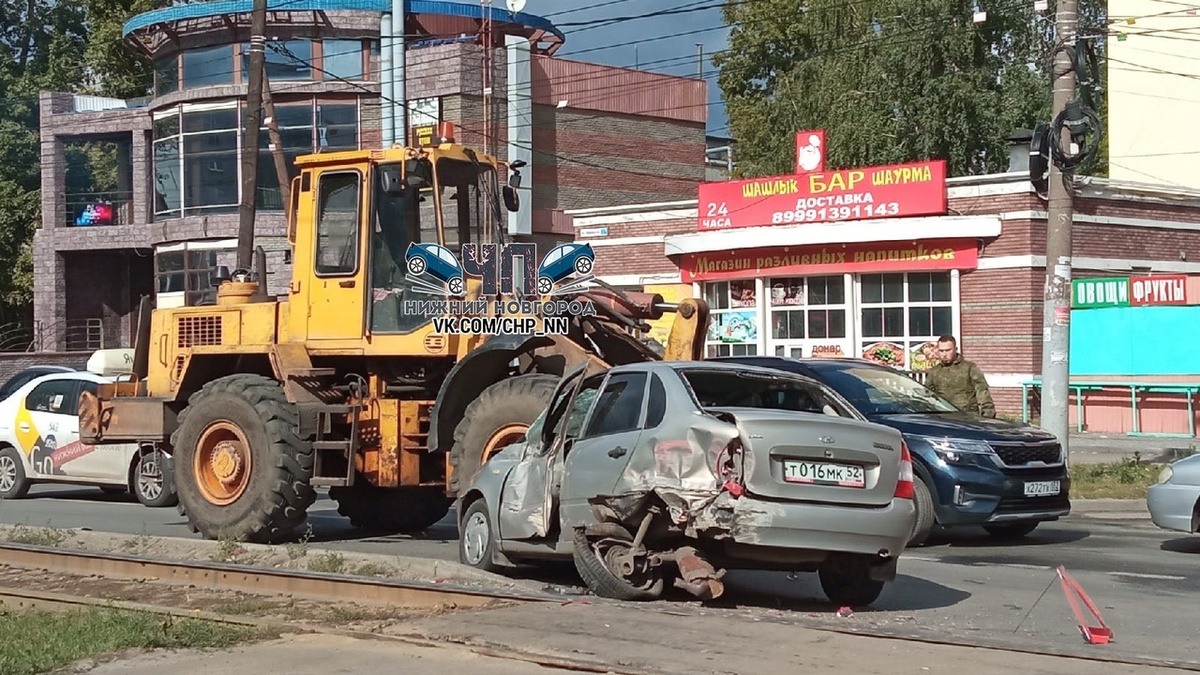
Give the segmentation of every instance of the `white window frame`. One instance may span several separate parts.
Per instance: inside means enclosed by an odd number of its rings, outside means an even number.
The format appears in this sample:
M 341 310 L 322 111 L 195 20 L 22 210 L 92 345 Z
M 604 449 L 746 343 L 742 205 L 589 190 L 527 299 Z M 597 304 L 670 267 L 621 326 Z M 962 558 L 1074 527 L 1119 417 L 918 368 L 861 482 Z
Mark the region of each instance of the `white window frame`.
M 854 294 L 856 290 L 854 274 L 842 273 L 844 300 L 842 304 L 829 304 L 813 305 L 807 304 L 808 279 L 838 277 L 837 273 L 815 274 L 788 274 L 771 276 L 764 279 L 763 307 L 764 325 L 763 355 L 776 355 L 776 347 L 783 346 L 789 350 L 797 346 L 811 348 L 813 342 L 829 343 L 834 342 L 843 343 L 853 350 L 855 326 L 853 322 L 857 315 L 854 303 Z M 807 310 L 842 310 L 846 313 L 845 320 L 845 333 L 844 337 L 814 338 L 808 333 Z M 769 291 L 774 279 L 799 278 L 804 280 L 805 303 L 794 306 L 773 307 L 770 302 Z M 777 312 L 800 311 L 805 312 L 805 338 L 773 338 L 773 315 Z
M 693 283 L 693 289 L 694 297 L 707 298 L 705 291 L 705 284 L 714 284 L 740 282 L 753 282 L 755 286 L 755 305 L 751 307 L 731 307 L 723 309 L 715 309 L 710 307 L 710 320 L 714 325 L 720 315 L 729 313 L 754 312 L 757 322 L 757 338 L 754 342 L 737 343 L 737 346 L 753 347 L 755 353 L 747 355 L 764 355 L 766 346 L 767 333 L 764 329 L 766 325 L 764 321 L 764 281 L 760 278 L 753 279 L 722 279 Z M 722 346 L 730 346 L 730 355 L 734 355 L 733 350 L 735 343 L 708 340 L 706 332 L 704 346 L 704 353 L 707 358 L 709 347 Z
M 951 311 L 951 334 L 961 341 L 960 275 L 958 270 L 949 270 L 950 301 L 909 301 L 909 274 L 942 274 L 948 270 L 909 270 L 904 272 L 871 272 L 854 274 L 854 316 L 854 356 L 861 358 L 864 344 L 871 342 L 894 342 L 903 344 L 905 352 L 904 370 L 912 370 L 910 345 L 923 337 L 931 341 L 939 335 L 925 336 L 914 336 L 909 325 L 909 309 L 913 307 L 949 307 Z M 903 310 L 904 333 L 899 339 L 886 336 L 876 337 L 866 337 L 863 330 L 862 311 L 867 309 L 894 308 L 899 307 Z M 903 274 L 902 302 L 891 302 L 867 303 L 862 301 L 863 276 L 877 274 Z
M 908 297 L 908 273 L 942 273 L 947 270 L 910 270 L 903 273 L 905 277 L 902 306 L 904 310 L 905 333 L 905 369 L 911 369 L 911 354 L 907 352 L 907 344 L 914 339 L 908 333 L 908 307 L 913 306 L 950 306 L 952 313 L 952 334 L 962 343 L 961 279 L 960 270 L 949 270 L 951 301 L 923 302 L 909 302 Z M 846 354 L 851 358 L 861 358 L 862 347 L 868 340 L 863 334 L 861 290 L 863 276 L 870 273 L 848 272 L 846 289 L 847 333 L 845 340 L 849 343 L 851 351 Z M 771 338 L 770 307 L 766 296 L 767 280 L 775 277 L 769 276 L 765 279 L 761 278 L 755 279 L 757 304 L 755 309 L 759 318 L 758 342 L 756 347 L 758 355 L 774 355 L 774 344 Z M 714 280 L 692 283 L 693 298 L 705 298 L 705 284 L 732 280 Z M 896 307 L 895 303 L 871 303 L 866 307 Z M 735 310 L 711 310 L 714 322 L 716 314 Z M 705 339 L 705 354 L 709 345 L 726 344 L 709 341 Z M 777 275 L 781 277 L 792 276 L 833 276 L 826 274 L 807 275 Z

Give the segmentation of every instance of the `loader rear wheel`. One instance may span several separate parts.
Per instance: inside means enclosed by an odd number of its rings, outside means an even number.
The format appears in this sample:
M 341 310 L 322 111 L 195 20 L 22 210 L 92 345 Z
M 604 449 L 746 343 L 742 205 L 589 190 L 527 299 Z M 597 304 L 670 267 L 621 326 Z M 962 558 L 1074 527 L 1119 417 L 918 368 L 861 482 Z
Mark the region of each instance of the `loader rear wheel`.
M 415 487 L 381 488 L 367 482 L 360 474 L 352 486 L 330 487 L 330 498 L 338 502 L 338 513 L 350 520 L 352 525 L 359 528 L 384 533 L 411 533 L 423 531 L 442 520 L 449 511 L 452 501 L 446 495 L 443 487 Z
M 537 373 L 507 378 L 488 387 L 467 408 L 454 434 L 454 443 L 450 452 L 450 463 L 453 468 L 450 484 L 453 493 L 458 494 L 465 489 L 488 458 L 503 447 L 516 441 L 548 405 L 560 378 L 553 375 Z
M 312 445 L 297 436 L 299 418 L 295 406 L 288 401 L 279 382 L 259 375 L 239 374 L 212 380 L 190 397 L 186 408 L 179 415 L 177 429 L 172 436 L 174 477 L 180 513 L 186 516 L 192 529 L 211 539 L 224 538 L 257 543 L 277 543 L 290 539 L 296 527 L 305 520 L 307 508 L 315 501 L 316 494 L 310 483 L 313 466 Z

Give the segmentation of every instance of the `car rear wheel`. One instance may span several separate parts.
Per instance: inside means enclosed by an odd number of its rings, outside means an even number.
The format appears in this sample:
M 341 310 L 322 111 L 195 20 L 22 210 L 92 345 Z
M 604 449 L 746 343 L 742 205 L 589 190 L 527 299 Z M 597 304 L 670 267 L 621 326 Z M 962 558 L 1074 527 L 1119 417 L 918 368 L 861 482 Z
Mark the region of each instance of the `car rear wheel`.
M 145 506 L 152 508 L 168 507 L 177 505 L 178 501 L 171 472 L 165 470 L 167 464 L 161 451 L 151 451 L 140 454 L 136 461 L 133 471 L 133 490 L 139 502 Z
M 459 550 L 460 563 L 488 572 L 497 572 L 502 568 L 494 562 L 495 544 L 492 525 L 485 500 L 481 498 L 472 502 L 463 515 L 460 523 Z
M 609 568 L 611 563 L 628 551 L 632 543 L 632 538 L 606 536 L 593 543 L 582 528 L 576 528 L 574 533 L 573 556 L 577 572 L 585 583 L 597 596 L 623 601 L 654 600 L 660 598 L 664 592 L 665 582 L 664 576 L 655 570 L 637 571 L 629 577 L 618 574 Z
M 31 485 L 30 481 L 25 473 L 21 458 L 15 449 L 11 447 L 5 447 L 0 452 L 0 499 L 20 499 L 26 495 Z
M 916 512 L 916 518 L 913 531 L 906 547 L 913 548 L 919 546 L 927 539 L 936 523 L 935 509 L 931 491 L 927 484 L 918 476 L 914 482 L 914 504 Z
M 862 557 L 837 557 L 831 558 L 819 567 L 818 574 L 820 583 L 825 594 L 830 601 L 840 606 L 868 606 L 877 600 L 886 582 L 870 579 L 870 566 Z
M 1025 522 L 985 525 L 983 527 L 988 533 L 994 537 L 1002 539 L 1017 539 L 1022 538 L 1033 532 L 1040 523 L 1036 521 Z

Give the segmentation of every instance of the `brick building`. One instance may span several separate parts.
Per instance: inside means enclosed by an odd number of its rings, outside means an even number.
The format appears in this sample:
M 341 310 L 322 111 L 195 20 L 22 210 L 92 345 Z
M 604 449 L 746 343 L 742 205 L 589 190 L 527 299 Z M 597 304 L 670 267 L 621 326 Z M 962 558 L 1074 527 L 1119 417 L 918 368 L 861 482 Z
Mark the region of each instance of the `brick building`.
M 923 350 L 940 334 L 958 335 L 963 352 L 984 370 L 1002 413 L 1021 414 L 1022 384 L 1041 372 L 1046 220 L 1046 203 L 1033 192 L 1026 171 L 1005 174 L 949 179 L 946 183 L 948 208 L 943 215 L 850 222 L 767 226 L 700 232 L 697 199 L 570 211 L 577 240 L 589 242 L 596 250 L 596 275 L 623 288 L 661 292 L 666 298 L 705 297 L 714 312 L 708 354 L 841 355 L 872 358 L 911 371 L 928 367 Z M 1076 203 L 1073 264 L 1075 278 L 1166 273 L 1200 273 L 1200 192 L 1100 179 L 1082 179 Z
M 572 231 L 562 211 L 625 202 L 651 202 L 686 198 L 705 175 L 707 93 L 704 81 L 567 60 L 553 56 L 565 37 L 547 19 L 489 6 L 490 41 L 484 42 L 480 4 L 407 0 L 403 69 L 391 65 L 390 0 L 269 0 L 267 71 L 286 157 L 322 150 L 380 147 L 415 128 L 447 121 L 457 124 L 459 139 L 507 159 L 525 159 L 522 211 L 509 217 L 510 233 L 545 244 L 571 239 Z M 178 5 L 138 15 L 125 25 L 125 38 L 155 60 L 153 95 L 135 102 L 43 91 L 41 100 L 43 222 L 34 239 L 36 350 L 50 351 L 129 347 L 139 297 L 154 293 L 160 307 L 195 302 L 212 295 L 208 272 L 234 255 L 241 185 L 240 155 L 246 106 L 250 0 Z M 259 155 L 256 242 L 268 251 L 268 292 L 284 291 L 290 275 L 290 255 L 268 135 L 263 128 Z M 115 190 L 77 189 L 80 167 L 68 160 L 83 143 L 114 156 Z M 388 93 L 403 92 L 404 108 Z

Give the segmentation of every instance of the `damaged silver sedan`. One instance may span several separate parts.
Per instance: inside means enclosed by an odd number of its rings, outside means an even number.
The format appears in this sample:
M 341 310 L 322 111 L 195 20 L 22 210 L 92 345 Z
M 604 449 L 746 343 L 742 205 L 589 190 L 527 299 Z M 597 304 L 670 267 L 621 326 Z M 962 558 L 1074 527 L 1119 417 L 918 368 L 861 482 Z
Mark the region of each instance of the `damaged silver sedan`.
M 656 599 L 671 585 L 706 600 L 721 596 L 726 569 L 816 571 L 827 598 L 841 605 L 870 605 L 895 576 L 898 560 L 914 524 L 912 460 L 898 430 L 868 422 L 836 392 L 810 378 L 751 366 L 690 361 L 641 363 L 590 373 L 584 365 L 564 375 L 548 406 L 519 441 L 492 455 L 459 500 L 460 560 L 491 572 L 510 564 L 550 559 L 573 559 L 580 576 L 596 595 L 623 600 Z

